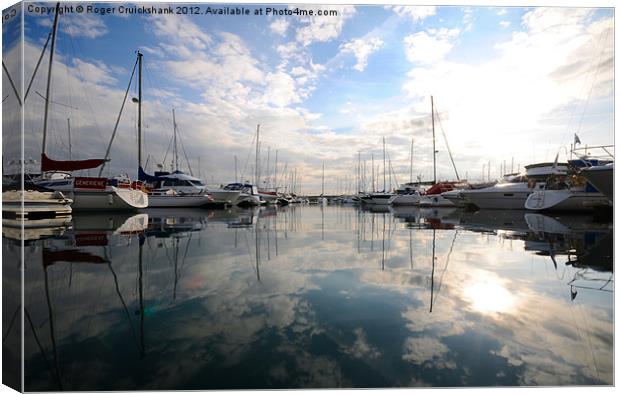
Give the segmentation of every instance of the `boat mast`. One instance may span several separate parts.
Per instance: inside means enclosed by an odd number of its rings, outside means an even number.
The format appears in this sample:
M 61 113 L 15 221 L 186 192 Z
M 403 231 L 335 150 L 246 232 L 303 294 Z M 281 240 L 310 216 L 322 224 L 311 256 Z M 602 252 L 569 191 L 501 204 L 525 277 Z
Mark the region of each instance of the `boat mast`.
M 411 141 L 410 160 L 410 183 L 412 183 L 413 177 L 413 148 L 414 142 L 413 137 Z
M 235 174 L 235 179 L 234 177 L 235 182 L 238 182 L 237 169 L 237 157 L 238 156 L 234 155 Z
M 142 166 L 142 130 L 141 132 L 142 124 L 142 58 L 142 54 L 138 49 L 137 53 L 138 61 L 138 127 L 138 160 L 139 168 L 143 167 Z
M 173 119 L 173 129 L 174 151 L 174 155 L 175 171 L 178 171 L 178 160 L 177 139 L 177 127 L 174 108 L 172 109 Z
M 278 156 L 278 151 L 276 148 L 275 156 L 274 175 L 273 183 L 276 191 L 277 193 L 277 187 L 278 189 L 277 182 L 277 174 Z
M 374 157 L 374 153 L 371 153 L 371 161 L 372 169 L 371 167 L 372 185 L 372 190 L 373 194 L 376 190 L 375 179 L 375 174 Z
M 386 192 L 386 164 L 385 137 L 383 137 L 383 192 Z
M 43 133 L 42 148 L 42 154 L 46 154 L 46 143 L 47 127 L 49 108 L 50 97 L 51 87 L 51 81 L 53 60 L 54 54 L 59 12 L 60 6 L 59 1 L 56 5 L 55 14 L 53 23 L 51 43 L 48 70 L 46 91 L 44 113 Z
M 324 169 L 325 169 L 324 165 L 324 161 L 323 160 L 322 169 L 322 189 L 321 196 L 324 196 Z
M 437 153 L 435 145 L 435 132 L 434 111 L 434 107 L 433 96 L 431 96 L 431 111 L 432 125 L 433 147 L 433 184 L 437 183 L 436 182 L 436 153 Z
M 260 124 L 257 124 L 256 137 L 256 147 L 255 168 L 255 172 L 254 183 L 258 188 L 258 177 L 259 169 L 258 171 L 259 165 L 258 167 L 259 161 L 259 134 Z
M 67 118 L 68 132 L 68 140 L 69 156 L 69 160 L 72 160 L 72 150 L 71 137 L 70 118 Z

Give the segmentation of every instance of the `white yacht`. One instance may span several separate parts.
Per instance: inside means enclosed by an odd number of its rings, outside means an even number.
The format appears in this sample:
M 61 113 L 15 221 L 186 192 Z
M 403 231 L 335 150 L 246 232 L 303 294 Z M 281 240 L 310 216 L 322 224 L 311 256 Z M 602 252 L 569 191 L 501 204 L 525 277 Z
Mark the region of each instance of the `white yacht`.
M 152 175 L 147 174 L 139 167 L 139 179 L 146 182 L 149 196 L 149 207 L 199 207 L 213 202 L 215 199 L 207 194 L 206 185 L 199 179 L 179 171 L 175 171 L 171 173 L 162 171 L 156 172 Z M 238 191 L 235 196 L 238 196 Z
M 410 182 L 402 185 L 396 190 L 396 194 L 389 199 L 388 204 L 397 206 L 402 205 L 407 206 L 418 205 L 422 197 L 418 186 Z
M 458 194 L 459 197 L 481 209 L 525 209 L 525 203 L 531 193 L 537 190 L 542 190 L 547 177 L 554 175 L 561 175 L 567 173 L 568 168 L 566 163 L 561 164 L 553 163 L 537 163 L 525 167 L 527 173 L 523 174 L 510 174 L 505 176 L 503 180 L 494 185 L 485 188 L 460 190 Z
M 262 202 L 260 197 L 256 186 L 251 184 L 237 183 L 231 183 L 223 187 L 224 190 L 235 191 L 239 193 L 237 199 L 233 202 L 237 205 L 242 207 L 257 206 L 261 205 Z

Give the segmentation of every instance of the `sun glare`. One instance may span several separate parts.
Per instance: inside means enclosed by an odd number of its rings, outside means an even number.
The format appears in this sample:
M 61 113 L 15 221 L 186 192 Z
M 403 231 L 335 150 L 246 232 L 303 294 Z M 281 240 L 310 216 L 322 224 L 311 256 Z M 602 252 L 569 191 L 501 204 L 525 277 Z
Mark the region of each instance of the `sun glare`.
M 515 304 L 515 297 L 509 293 L 507 289 L 497 282 L 486 280 L 481 282 L 475 282 L 465 289 L 464 293 L 474 310 L 483 313 L 507 313 L 511 311 Z

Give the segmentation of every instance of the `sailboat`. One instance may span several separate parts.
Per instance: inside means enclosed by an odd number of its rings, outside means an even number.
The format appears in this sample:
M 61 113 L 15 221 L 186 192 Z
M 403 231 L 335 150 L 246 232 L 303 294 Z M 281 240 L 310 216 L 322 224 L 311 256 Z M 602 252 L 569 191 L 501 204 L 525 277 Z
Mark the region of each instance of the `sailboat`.
M 72 210 L 133 210 L 148 207 L 148 195 L 141 190 L 141 185 L 131 181 L 126 175 L 113 178 L 93 177 L 78 177 L 70 174 L 74 171 L 97 168 L 104 165 L 107 159 L 95 159 L 60 161 L 49 158 L 46 153 L 46 143 L 49 107 L 51 99 L 51 79 L 60 3 L 57 3 L 52 30 L 45 103 L 41 160 L 41 178 L 36 180 L 37 185 L 53 190 L 63 192 L 68 198 L 73 200 Z
M 456 205 L 454 202 L 442 196 L 442 193 L 448 192 L 456 188 L 453 182 L 443 182 L 437 183 L 436 174 L 436 155 L 437 151 L 435 148 L 435 113 L 433 96 L 431 96 L 431 117 L 432 123 L 433 145 L 433 182 L 431 187 L 425 191 L 418 204 L 419 206 L 434 207 L 455 207 Z
M 143 169 L 140 161 L 138 169 L 138 179 L 146 183 L 149 196 L 149 207 L 199 207 L 213 202 L 213 198 L 206 193 L 206 185 L 199 179 L 178 170 L 178 153 L 176 141 L 177 129 L 175 113 L 173 108 L 174 154 L 173 161 L 176 165 L 176 170 L 172 172 L 157 171 L 154 175 L 147 174 Z M 139 62 L 141 62 L 141 54 L 139 53 Z M 141 81 L 141 71 L 139 74 L 139 81 Z
M 411 142 L 410 163 L 410 181 L 400 186 L 396 191 L 396 195 L 392 196 L 389 201 L 390 206 L 391 205 L 397 206 L 401 205 L 405 206 L 412 205 L 418 205 L 422 198 L 420 193 L 419 186 L 413 183 L 413 138 Z
M 380 205 L 389 205 L 390 200 L 394 194 L 386 191 L 386 156 L 385 141 L 385 137 L 383 137 L 383 191 L 379 192 L 374 192 L 369 195 L 370 203 Z

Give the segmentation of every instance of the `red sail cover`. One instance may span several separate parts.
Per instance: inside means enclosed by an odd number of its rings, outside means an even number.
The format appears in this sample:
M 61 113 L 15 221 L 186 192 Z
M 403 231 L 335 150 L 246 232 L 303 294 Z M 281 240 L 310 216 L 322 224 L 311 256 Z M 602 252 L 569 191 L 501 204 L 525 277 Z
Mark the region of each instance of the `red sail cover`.
M 106 161 L 103 159 L 74 160 L 70 161 L 59 161 L 48 158 L 46 154 L 42 153 L 41 158 L 41 169 L 43 172 L 48 171 L 75 171 L 79 170 L 95 168 L 100 166 Z

